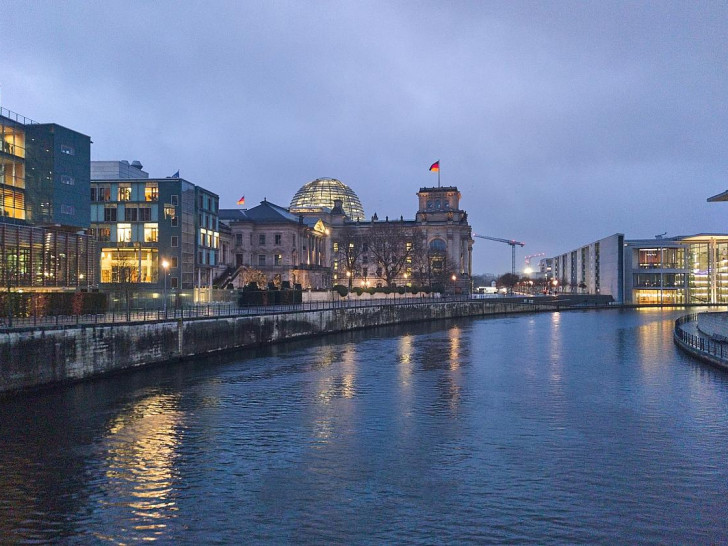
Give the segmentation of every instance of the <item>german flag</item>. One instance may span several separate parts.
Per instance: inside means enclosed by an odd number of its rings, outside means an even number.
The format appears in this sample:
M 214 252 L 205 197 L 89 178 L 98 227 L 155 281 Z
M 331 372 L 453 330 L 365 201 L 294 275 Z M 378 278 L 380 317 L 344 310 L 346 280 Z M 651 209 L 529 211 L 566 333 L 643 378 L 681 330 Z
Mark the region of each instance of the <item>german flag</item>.
M 245 197 L 244 195 L 237 201 L 237 205 L 244 205 L 245 203 Z
M 434 172 L 439 172 L 440 168 L 439 164 L 439 160 L 438 160 L 430 166 L 429 171 Z

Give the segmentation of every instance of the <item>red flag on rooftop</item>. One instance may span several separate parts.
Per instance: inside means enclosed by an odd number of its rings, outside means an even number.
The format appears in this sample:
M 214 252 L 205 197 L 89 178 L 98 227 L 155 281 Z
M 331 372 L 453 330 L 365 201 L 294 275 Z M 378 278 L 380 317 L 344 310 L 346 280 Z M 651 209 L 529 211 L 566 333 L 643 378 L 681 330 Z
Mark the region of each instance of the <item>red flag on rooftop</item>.
M 440 167 L 439 166 L 439 160 L 438 160 L 430 166 L 429 171 L 435 172 L 439 172 Z
M 237 202 L 238 205 L 244 205 L 245 203 L 245 196 L 243 195 Z

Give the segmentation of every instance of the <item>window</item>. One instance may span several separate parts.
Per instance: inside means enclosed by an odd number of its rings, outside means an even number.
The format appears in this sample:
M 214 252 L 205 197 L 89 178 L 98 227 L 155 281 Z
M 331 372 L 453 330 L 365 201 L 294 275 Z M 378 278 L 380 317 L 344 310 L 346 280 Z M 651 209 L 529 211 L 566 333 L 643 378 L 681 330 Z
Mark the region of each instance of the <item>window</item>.
M 75 155 L 75 148 L 69 145 L 63 145 L 62 143 L 61 148 L 61 153 L 72 156 Z
M 164 209 L 165 220 L 166 219 L 176 218 L 176 210 L 175 206 L 169 204 L 165 204 Z
M 265 245 L 266 243 L 266 238 L 265 234 L 259 234 L 259 244 L 261 245 Z
M 91 200 L 101 202 L 110 201 L 110 187 L 111 186 L 107 185 L 102 186 L 92 187 L 91 192 Z
M 131 200 L 131 185 L 119 185 L 118 192 L 118 201 L 127 201 Z
M 338 270 L 339 264 L 338 265 L 338 260 L 335 260 L 333 264 L 333 268 L 334 270 Z
M 178 236 L 171 236 L 171 242 L 170 246 L 173 247 L 178 247 Z
M 413 247 L 413 243 L 411 242 L 406 242 L 406 251 L 411 251 Z
M 138 219 L 138 209 L 135 207 L 130 207 L 126 206 L 124 212 L 124 220 L 128 222 L 137 221 Z
M 104 221 L 107 222 L 115 222 L 117 219 L 117 211 L 116 207 L 105 207 L 104 210 Z
M 179 196 L 177 195 L 171 195 L 171 204 L 174 205 L 178 205 L 179 203 Z
M 60 208 L 60 209 L 61 214 L 71 215 L 75 214 L 75 207 L 71 205 L 68 205 L 62 204 Z
M 138 215 L 139 221 L 147 221 L 145 222 L 151 221 L 151 208 L 147 207 L 141 207 L 140 206 Z
M 362 276 L 366 278 L 367 276 L 368 278 L 368 268 L 364 267 L 362 270 Z
M 145 186 L 145 201 L 158 201 L 158 187 L 157 183 L 147 183 Z
M 238 246 L 242 246 L 243 242 L 243 234 L 239 233 L 237 234 L 236 235 L 236 245 Z
M 102 226 L 98 228 L 98 240 L 101 241 L 109 241 L 111 237 L 111 231 L 110 227 L 106 226 Z
M 280 234 L 275 234 L 275 245 L 281 245 L 282 237 L 282 235 Z
M 236 254 L 236 266 L 238 266 L 238 267 L 243 265 L 243 254 Z
M 171 288 L 178 288 L 179 280 L 178 282 L 178 277 L 171 277 L 170 280 L 170 284 Z
M 338 253 L 339 249 L 339 245 L 338 242 L 334 242 L 333 245 L 333 252 Z
M 204 255 L 202 251 L 199 251 L 198 254 L 198 262 L 199 264 L 203 264 L 204 263 L 203 259 Z
M 278 266 L 282 265 L 282 255 L 280 254 L 275 254 L 274 257 L 274 265 Z
M 144 224 L 144 242 L 158 242 L 158 226 L 156 223 Z
M 362 251 L 367 252 L 368 250 L 368 244 L 367 242 L 363 242 L 362 245 Z
M 368 262 L 368 257 L 367 255 L 363 255 L 362 258 L 362 262 L 363 264 L 367 264 Z
M 132 238 L 132 230 L 130 224 L 123 224 L 121 223 L 117 225 L 117 242 L 131 242 Z
M 431 251 L 439 252 L 442 252 L 446 251 L 446 243 L 441 239 L 434 239 L 430 242 L 429 247 Z
M 175 215 L 175 217 L 171 219 L 171 226 L 173 227 L 177 227 L 178 225 L 178 219 Z
M 261 266 L 265 266 L 266 264 L 266 256 L 261 254 L 261 255 L 258 256 L 258 265 Z
M 67 185 L 75 185 L 75 181 L 74 177 L 67 175 L 61 175 L 61 183 Z
M 173 268 L 177 268 L 178 266 L 178 258 L 177 256 L 173 256 L 170 260 L 172 269 Z

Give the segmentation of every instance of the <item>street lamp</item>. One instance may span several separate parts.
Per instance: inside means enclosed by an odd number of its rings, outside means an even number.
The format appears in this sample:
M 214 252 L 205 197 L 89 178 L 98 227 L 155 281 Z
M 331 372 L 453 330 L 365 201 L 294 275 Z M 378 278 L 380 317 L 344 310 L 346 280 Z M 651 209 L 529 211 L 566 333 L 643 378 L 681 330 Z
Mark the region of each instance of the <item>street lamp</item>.
M 166 319 L 167 317 L 167 274 L 170 263 L 165 259 L 162 262 L 162 267 L 164 271 L 164 313 Z

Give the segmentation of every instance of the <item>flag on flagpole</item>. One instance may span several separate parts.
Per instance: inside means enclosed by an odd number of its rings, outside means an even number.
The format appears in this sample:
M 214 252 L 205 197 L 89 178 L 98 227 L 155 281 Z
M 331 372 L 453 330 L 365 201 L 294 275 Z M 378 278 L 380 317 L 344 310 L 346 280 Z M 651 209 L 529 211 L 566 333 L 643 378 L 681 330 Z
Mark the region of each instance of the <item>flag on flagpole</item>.
M 178 169 L 172 176 L 171 178 L 179 178 L 180 173 Z
M 244 205 L 245 203 L 245 196 L 243 195 L 237 202 L 238 205 Z
M 439 164 L 439 160 L 438 160 L 430 166 L 429 171 L 435 172 L 439 172 L 440 168 Z

